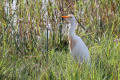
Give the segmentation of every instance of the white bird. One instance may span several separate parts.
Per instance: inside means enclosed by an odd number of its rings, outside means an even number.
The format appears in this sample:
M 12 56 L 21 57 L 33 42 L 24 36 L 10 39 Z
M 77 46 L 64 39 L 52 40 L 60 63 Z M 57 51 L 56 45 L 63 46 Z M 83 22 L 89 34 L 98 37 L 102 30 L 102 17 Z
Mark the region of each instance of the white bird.
M 78 23 L 75 17 L 73 16 L 75 15 L 70 14 L 67 16 L 62 16 L 62 18 L 66 19 L 68 21 L 69 25 L 69 30 L 68 34 L 69 44 L 70 52 L 74 59 L 78 61 L 78 62 L 82 64 L 84 62 L 90 64 L 90 57 L 89 52 L 87 47 L 80 37 L 75 34 L 75 31 L 78 25 Z

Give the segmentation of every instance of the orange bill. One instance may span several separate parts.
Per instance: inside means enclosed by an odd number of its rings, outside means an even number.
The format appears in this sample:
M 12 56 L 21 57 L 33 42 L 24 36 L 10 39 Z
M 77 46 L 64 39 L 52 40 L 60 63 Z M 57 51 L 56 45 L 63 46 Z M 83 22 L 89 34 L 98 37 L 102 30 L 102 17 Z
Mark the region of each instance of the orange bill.
M 71 16 L 62 16 L 62 18 L 69 18 Z

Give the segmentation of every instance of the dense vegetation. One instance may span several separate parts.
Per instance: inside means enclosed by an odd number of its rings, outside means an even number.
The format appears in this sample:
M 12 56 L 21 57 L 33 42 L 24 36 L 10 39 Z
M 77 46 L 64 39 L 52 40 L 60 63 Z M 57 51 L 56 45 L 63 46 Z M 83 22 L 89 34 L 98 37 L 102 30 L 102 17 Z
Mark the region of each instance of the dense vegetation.
M 120 80 L 120 43 L 118 39 L 120 38 L 120 1 L 118 0 L 61 0 L 57 0 L 53 1 L 49 0 L 43 4 L 42 0 L 18 0 L 16 4 L 16 8 L 13 12 L 11 5 L 15 0 L 1 0 L 0 3 L 0 80 L 19 80 L 17 79 L 24 80 L 54 80 L 58 79 L 67 80 Z M 76 17 L 80 24 L 76 31 L 77 35 L 81 36 L 81 37 L 88 47 L 91 57 L 91 68 L 84 64 L 80 66 L 73 59 L 69 53 L 67 35 L 65 35 L 66 29 L 65 32 L 61 32 L 60 27 L 64 28 L 64 22 L 61 18 L 62 15 L 65 15 L 69 13 L 73 13 Z M 51 24 L 52 30 L 48 42 L 47 46 L 47 41 L 45 32 L 47 24 Z M 5 11 L 5 5 L 7 1 L 9 5 L 8 11 Z M 48 45 L 48 51 L 45 49 Z M 84 26 L 85 29 L 82 28 L 81 25 Z M 15 19 L 16 17 L 16 23 L 14 23 Z

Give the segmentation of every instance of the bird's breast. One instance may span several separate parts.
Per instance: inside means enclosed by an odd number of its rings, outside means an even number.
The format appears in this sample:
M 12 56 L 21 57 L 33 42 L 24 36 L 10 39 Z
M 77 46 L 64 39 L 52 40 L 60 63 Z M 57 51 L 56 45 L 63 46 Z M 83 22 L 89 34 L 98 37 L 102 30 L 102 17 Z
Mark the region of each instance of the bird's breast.
M 71 52 L 75 47 L 75 46 L 77 43 L 78 42 L 74 39 L 72 38 L 74 37 L 69 36 L 68 38 L 69 42 L 69 47 Z

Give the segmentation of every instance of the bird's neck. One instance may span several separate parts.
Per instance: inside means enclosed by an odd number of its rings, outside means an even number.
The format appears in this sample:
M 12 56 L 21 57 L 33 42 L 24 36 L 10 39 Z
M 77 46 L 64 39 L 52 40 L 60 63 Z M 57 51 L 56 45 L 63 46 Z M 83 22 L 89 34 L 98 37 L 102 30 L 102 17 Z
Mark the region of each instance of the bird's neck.
M 75 30 L 78 24 L 79 23 L 76 22 L 69 24 L 69 36 L 73 37 L 73 36 L 77 35 L 75 33 Z

